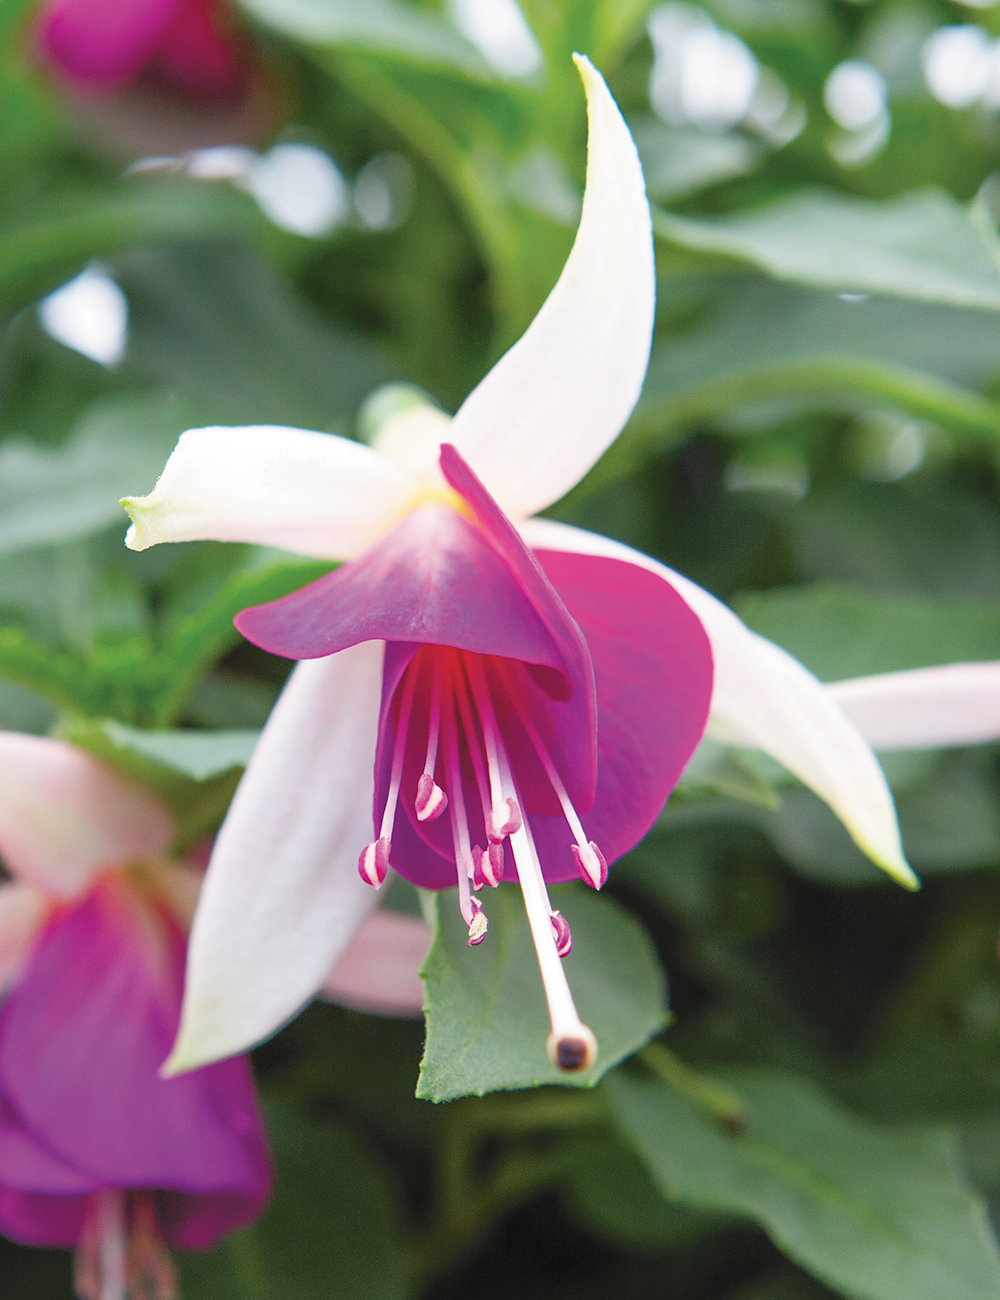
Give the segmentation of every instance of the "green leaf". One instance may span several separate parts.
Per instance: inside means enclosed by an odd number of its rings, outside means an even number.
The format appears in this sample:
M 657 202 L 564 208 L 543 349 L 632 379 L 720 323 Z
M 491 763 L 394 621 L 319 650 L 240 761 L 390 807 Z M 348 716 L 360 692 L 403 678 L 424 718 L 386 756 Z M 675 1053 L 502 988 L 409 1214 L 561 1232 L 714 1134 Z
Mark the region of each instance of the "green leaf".
M 475 949 L 467 945 L 467 930 L 452 892 L 434 895 L 437 920 L 435 938 L 423 968 L 428 1037 L 416 1095 L 440 1102 L 460 1096 L 553 1083 L 592 1087 L 608 1069 L 642 1045 L 667 1022 L 664 978 L 651 943 L 639 923 L 608 897 L 597 897 L 581 887 L 559 887 L 552 891 L 554 905 L 564 913 L 572 929 L 574 946 L 564 965 L 580 1015 L 599 1039 L 598 1063 L 583 1075 L 567 1076 L 549 1062 L 544 1047 L 551 1028 L 526 916 L 518 890 L 506 884 L 482 900 L 490 922 L 486 941 Z
M 103 732 L 117 748 L 129 751 L 198 782 L 202 782 L 247 765 L 260 734 L 258 730 L 205 731 L 187 730 L 146 731 L 125 726 L 110 720 L 103 724 Z
M 268 422 L 344 432 L 367 393 L 393 376 L 376 348 L 355 334 L 323 322 L 260 256 L 233 244 L 204 245 L 127 250 L 114 260 L 115 272 L 130 302 L 129 344 L 123 370 L 196 395 L 216 412 L 215 422 L 256 424 Z
M 452 26 L 432 11 L 400 0 L 366 0 L 363 5 L 350 0 L 240 0 L 242 6 L 258 21 L 291 38 L 312 46 L 350 48 L 396 56 L 408 62 L 431 65 L 459 71 L 480 79 L 491 79 L 495 74 L 476 49 Z
M 845 292 L 886 294 L 955 306 L 1000 310 L 1000 240 L 984 215 L 966 208 L 943 190 L 927 189 L 880 202 L 821 190 L 799 191 L 751 213 L 703 220 L 657 212 L 655 219 L 656 234 L 669 242 L 699 251 L 724 254 L 747 262 L 778 278 Z
M 112 188 L 86 190 L 77 188 L 54 194 L 34 209 L 31 219 L 11 225 L 0 234 L 0 306 L 14 310 L 68 278 L 88 260 L 128 246 L 164 238 L 173 240 L 250 233 L 263 226 L 264 220 L 251 200 L 229 186 L 161 178 L 126 177 Z
M 876 593 L 854 586 L 821 582 L 800 587 L 742 594 L 733 601 L 735 609 L 750 628 L 785 648 L 826 682 L 890 671 L 956 662 L 1000 659 L 1000 603 L 936 599 L 929 596 Z
M 181 1290 L 186 1300 L 362 1300 L 404 1300 L 405 1293 L 398 1247 L 398 1216 L 394 1192 L 380 1162 L 347 1127 L 327 1121 L 305 1120 L 287 1106 L 268 1106 L 268 1124 L 277 1163 L 277 1179 L 273 1199 L 258 1223 L 229 1239 L 209 1255 L 184 1257 L 181 1270 Z
M 939 1130 L 881 1130 L 841 1110 L 812 1085 L 780 1072 L 733 1069 L 718 1074 L 742 1099 L 750 1119 L 743 1135 L 727 1135 L 708 1121 L 694 1104 L 660 1082 L 635 1079 L 619 1073 L 608 1080 L 605 1088 L 616 1119 L 667 1198 L 708 1210 L 745 1216 L 763 1226 L 782 1250 L 824 1282 L 858 1300 L 992 1300 L 1000 1291 L 1000 1254 L 983 1205 L 960 1174 L 954 1137 Z
M 0 554 L 90 535 L 117 523 L 125 529 L 127 521 L 119 503 L 122 496 L 142 485 L 153 486 L 181 432 L 202 421 L 198 408 L 165 395 L 145 397 L 113 397 L 93 405 L 63 445 L 52 449 L 24 439 L 10 439 L 0 449 Z
M 688 763 L 678 784 L 675 795 L 688 796 L 720 795 L 730 799 L 739 800 L 769 810 L 775 810 L 781 802 L 772 784 L 766 780 L 736 751 L 706 737 L 701 743 Z
M 764 150 L 761 145 L 740 134 L 704 131 L 693 128 L 669 127 L 655 118 L 646 118 L 632 124 L 632 132 L 640 155 L 649 195 L 655 199 L 663 201 L 694 193 L 722 181 L 750 173 L 764 158 Z

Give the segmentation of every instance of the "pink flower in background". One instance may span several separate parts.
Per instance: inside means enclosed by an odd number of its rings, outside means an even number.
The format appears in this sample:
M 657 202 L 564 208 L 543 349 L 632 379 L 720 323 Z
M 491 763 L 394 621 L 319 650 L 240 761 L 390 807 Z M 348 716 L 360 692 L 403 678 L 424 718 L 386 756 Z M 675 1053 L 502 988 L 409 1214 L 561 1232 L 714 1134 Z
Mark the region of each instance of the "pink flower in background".
M 171 90 L 205 100 L 228 100 L 244 88 L 247 70 L 245 46 L 233 36 L 229 14 L 217 0 L 47 0 L 37 18 L 37 45 L 46 62 L 78 91 L 101 94 L 120 90 L 143 76 Z
M 270 1163 L 247 1061 L 238 1057 L 178 1079 L 163 1080 L 158 1073 L 176 1032 L 181 1002 L 186 932 L 200 883 L 198 870 L 164 859 L 175 831 L 171 814 L 155 797 L 79 750 L 54 739 L 0 733 L 0 851 L 13 879 L 0 885 L 0 978 L 7 991 L 0 1008 L 0 1232 L 24 1244 L 77 1248 L 77 1293 L 86 1300 L 121 1300 L 128 1295 L 168 1298 L 175 1294 L 169 1248 L 203 1249 L 259 1213 L 270 1191 Z

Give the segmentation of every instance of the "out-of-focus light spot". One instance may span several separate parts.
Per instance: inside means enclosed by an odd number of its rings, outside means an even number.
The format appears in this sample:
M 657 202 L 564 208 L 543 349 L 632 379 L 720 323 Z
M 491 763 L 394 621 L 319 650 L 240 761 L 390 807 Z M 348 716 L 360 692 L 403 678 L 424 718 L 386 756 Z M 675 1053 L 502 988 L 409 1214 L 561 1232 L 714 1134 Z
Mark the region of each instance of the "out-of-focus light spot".
M 807 465 L 798 458 L 789 458 L 772 464 L 759 464 L 738 460 L 730 461 L 723 470 L 723 483 L 730 492 L 751 491 L 760 491 L 788 496 L 800 501 L 810 489 L 810 474 Z
M 353 201 L 355 210 L 362 225 L 371 230 L 392 230 L 402 224 L 410 212 L 413 200 L 414 172 L 408 159 L 397 153 L 383 153 L 371 158 L 359 171 L 353 183 Z
M 951 108 L 959 109 L 971 106 L 985 95 L 989 86 L 995 57 L 992 43 L 984 29 L 973 24 L 938 28 L 927 40 L 921 53 L 925 80 L 932 94 L 942 103 Z
M 758 83 L 760 68 L 754 55 L 740 38 L 717 28 L 708 14 L 692 5 L 680 3 L 658 5 L 649 16 L 647 27 L 654 51 L 654 62 L 650 78 L 649 94 L 653 109 L 671 125 L 693 124 L 710 129 L 726 128 L 740 122 L 748 112 Z
M 903 478 L 919 469 L 927 455 L 928 441 L 935 431 L 935 427 L 925 422 L 912 419 L 893 411 L 870 411 L 859 426 L 858 469 L 863 476 L 874 481 L 892 482 Z
M 128 302 L 121 288 L 107 273 L 92 265 L 41 301 L 38 306 L 38 319 L 43 330 L 56 341 L 109 368 L 117 365 L 125 355 L 128 327 Z
M 743 125 L 759 134 L 772 145 L 780 148 L 796 137 L 804 127 L 807 119 L 806 109 L 800 100 L 794 99 L 785 83 L 770 68 L 762 67 L 759 71 L 757 84 L 743 120 Z
M 243 183 L 268 218 L 276 225 L 305 237 L 321 237 L 328 234 L 346 218 L 349 208 L 347 186 L 337 166 L 324 151 L 313 145 L 297 143 L 275 145 L 268 153 L 255 158 Z
M 452 20 L 465 37 L 477 47 L 485 59 L 503 75 L 514 78 L 531 76 L 541 65 L 544 58 L 516 0 L 450 0 L 449 7 Z
M 249 175 L 258 157 L 254 151 L 245 146 L 216 146 L 193 151 L 187 158 L 186 170 L 189 175 L 198 179 L 209 180 L 243 180 Z
M 824 89 L 824 103 L 831 118 L 845 130 L 856 131 L 871 124 L 885 111 L 887 87 L 882 75 L 869 64 L 856 60 L 848 60 L 835 67 L 827 78 Z
M 957 0 L 957 2 L 965 7 L 979 9 L 987 9 L 995 7 L 999 0 Z
M 849 303 L 856 304 L 867 301 L 872 296 L 867 293 L 854 293 L 843 292 L 836 296 L 841 300 Z

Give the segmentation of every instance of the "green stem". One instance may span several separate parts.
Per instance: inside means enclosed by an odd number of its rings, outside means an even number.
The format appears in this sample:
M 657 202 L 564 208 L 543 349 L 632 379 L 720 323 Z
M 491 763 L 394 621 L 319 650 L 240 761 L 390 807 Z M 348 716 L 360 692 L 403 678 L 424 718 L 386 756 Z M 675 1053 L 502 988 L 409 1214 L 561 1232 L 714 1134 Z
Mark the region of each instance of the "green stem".
M 694 1070 L 682 1061 L 661 1043 L 652 1042 L 638 1052 L 638 1057 L 662 1081 L 696 1104 L 708 1118 L 733 1135 L 741 1133 L 747 1128 L 748 1118 L 744 1105 L 738 1096 L 719 1084 Z

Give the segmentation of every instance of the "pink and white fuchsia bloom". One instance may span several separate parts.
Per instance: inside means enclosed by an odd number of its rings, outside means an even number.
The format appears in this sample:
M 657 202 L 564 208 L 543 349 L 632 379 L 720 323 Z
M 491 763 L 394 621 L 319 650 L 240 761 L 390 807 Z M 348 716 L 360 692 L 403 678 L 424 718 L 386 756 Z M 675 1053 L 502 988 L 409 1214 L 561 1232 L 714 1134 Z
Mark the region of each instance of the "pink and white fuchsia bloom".
M 416 883 L 436 888 L 456 884 L 472 944 L 483 938 L 487 923 L 478 887 L 516 878 L 523 892 L 552 1018 L 549 1053 L 563 1069 L 587 1067 L 597 1047 L 577 1013 L 559 958 L 571 942 L 568 925 L 551 907 L 545 883 L 579 876 L 599 888 L 607 867 L 649 830 L 708 722 L 725 740 L 766 748 L 827 799 L 872 857 L 906 884 L 916 883 L 902 855 L 892 800 L 873 753 L 812 675 L 782 651 L 753 634 L 707 592 L 627 546 L 531 516 L 566 494 L 616 438 L 637 400 L 648 361 L 654 318 L 655 276 L 650 215 L 639 160 L 626 125 L 598 72 L 579 56 L 591 127 L 581 227 L 561 277 L 529 329 L 470 395 L 452 421 L 427 407 L 387 422 L 371 446 L 324 434 L 264 426 L 191 430 L 183 435 L 151 496 L 128 500 L 131 548 L 196 538 L 256 542 L 349 562 L 329 576 L 278 602 L 242 612 L 236 624 L 254 642 L 300 662 L 272 714 L 217 840 L 192 935 L 185 1009 L 171 1067 L 180 1071 L 240 1050 L 273 1032 L 309 999 L 371 905 L 388 861 Z
M 178 1027 L 187 929 L 200 883 L 199 871 L 164 857 L 175 834 L 172 815 L 158 799 L 85 753 L 54 739 L 0 732 L 0 854 L 13 879 L 0 884 L 0 1133 L 0 1232 L 25 1244 L 77 1248 L 77 1293 L 85 1300 L 124 1300 L 126 1294 L 168 1300 L 176 1293 L 168 1247 L 201 1250 L 258 1214 L 269 1195 L 270 1163 L 247 1061 L 237 1057 L 177 1079 L 163 1080 L 158 1073 Z

